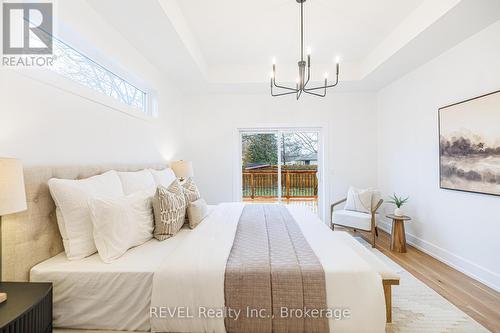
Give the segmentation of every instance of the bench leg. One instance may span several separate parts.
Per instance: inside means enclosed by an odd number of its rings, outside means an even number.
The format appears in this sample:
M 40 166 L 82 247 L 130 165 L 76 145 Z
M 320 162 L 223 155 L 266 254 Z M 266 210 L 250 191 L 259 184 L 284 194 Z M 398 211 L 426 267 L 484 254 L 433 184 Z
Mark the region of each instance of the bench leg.
M 385 284 L 383 285 L 385 298 L 386 310 L 386 321 L 387 323 L 391 323 L 392 321 L 392 292 L 391 287 L 393 287 L 389 284 Z

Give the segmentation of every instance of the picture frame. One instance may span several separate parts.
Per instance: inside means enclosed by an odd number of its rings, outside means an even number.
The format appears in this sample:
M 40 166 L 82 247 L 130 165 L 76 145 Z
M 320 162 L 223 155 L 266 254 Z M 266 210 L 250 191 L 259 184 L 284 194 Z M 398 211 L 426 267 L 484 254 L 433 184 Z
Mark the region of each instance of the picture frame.
M 438 109 L 439 155 L 439 180 L 441 189 L 451 190 L 497 196 L 500 196 L 500 89 L 493 92 L 448 105 Z

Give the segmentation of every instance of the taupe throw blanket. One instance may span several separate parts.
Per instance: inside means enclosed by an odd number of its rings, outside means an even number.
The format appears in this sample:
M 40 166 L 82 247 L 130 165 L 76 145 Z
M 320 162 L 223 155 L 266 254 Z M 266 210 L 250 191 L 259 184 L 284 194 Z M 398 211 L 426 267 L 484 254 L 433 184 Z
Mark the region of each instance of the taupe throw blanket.
M 319 310 L 327 308 L 326 291 L 324 272 L 318 259 L 307 242 L 296 222 L 285 207 L 280 205 L 247 205 L 241 215 L 230 255 L 228 259 L 225 274 L 225 303 L 227 308 L 242 312 L 238 318 L 226 317 L 225 324 L 227 332 L 329 332 L 328 320 L 325 316 L 313 317 L 293 310 Z

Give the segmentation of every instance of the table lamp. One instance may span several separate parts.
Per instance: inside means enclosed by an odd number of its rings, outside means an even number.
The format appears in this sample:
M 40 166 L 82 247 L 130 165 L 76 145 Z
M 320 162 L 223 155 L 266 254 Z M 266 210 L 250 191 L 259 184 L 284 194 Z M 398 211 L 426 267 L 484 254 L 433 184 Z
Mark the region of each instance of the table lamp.
M 171 167 L 174 172 L 176 176 L 181 182 L 185 180 L 186 178 L 193 177 L 194 173 L 193 172 L 192 162 L 180 160 L 172 163 Z
M 27 206 L 24 181 L 22 164 L 20 160 L 9 158 L 0 158 L 0 283 L 2 280 L 2 258 L 1 253 L 2 247 L 1 220 L 2 216 L 8 215 L 26 210 Z M 0 304 L 7 299 L 7 295 L 0 292 Z

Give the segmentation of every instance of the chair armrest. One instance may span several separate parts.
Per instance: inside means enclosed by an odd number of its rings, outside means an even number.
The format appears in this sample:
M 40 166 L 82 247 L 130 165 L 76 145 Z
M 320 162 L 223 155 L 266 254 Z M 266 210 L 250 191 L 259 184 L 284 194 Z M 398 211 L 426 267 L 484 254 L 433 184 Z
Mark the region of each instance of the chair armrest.
M 332 204 L 331 205 L 331 209 L 333 210 L 335 206 L 337 206 L 347 201 L 347 198 L 345 198 L 343 199 L 338 201 Z
M 345 198 L 343 199 L 338 201 L 332 204 L 331 203 L 330 216 L 330 220 L 331 220 L 333 216 L 333 212 L 336 205 L 337 206 L 347 201 L 347 198 Z
M 383 199 L 380 199 L 377 204 L 372 211 L 372 215 L 373 214 L 377 213 L 378 208 L 379 209 L 383 202 Z

